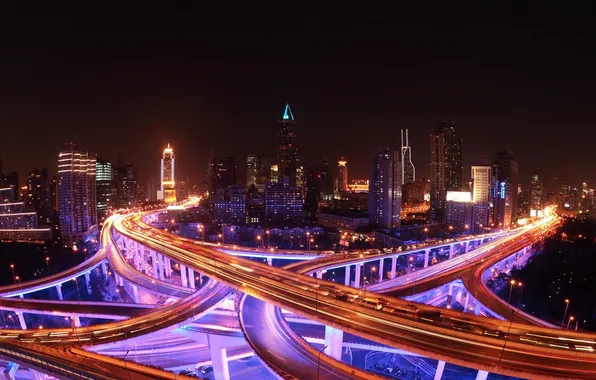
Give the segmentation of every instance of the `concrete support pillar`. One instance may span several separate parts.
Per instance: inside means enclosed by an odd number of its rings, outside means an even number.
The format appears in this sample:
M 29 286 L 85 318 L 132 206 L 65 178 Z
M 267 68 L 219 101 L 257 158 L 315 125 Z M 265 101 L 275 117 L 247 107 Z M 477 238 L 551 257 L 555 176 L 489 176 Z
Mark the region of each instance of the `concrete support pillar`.
M 92 292 L 91 287 L 90 276 L 90 272 L 87 272 L 84 274 L 86 286 L 88 294 L 91 295 Z
M 186 266 L 182 264 L 179 265 L 180 270 L 181 280 L 181 285 L 184 287 L 188 287 L 187 275 L 186 270 Z
M 74 326 L 77 328 L 81 327 L 81 323 L 80 318 L 79 316 L 74 316 L 74 314 L 72 318 L 73 320 Z
M 15 314 L 17 315 L 20 325 L 21 329 L 26 330 L 27 328 L 23 313 L 21 312 L 16 312 Z
M 454 254 L 454 245 L 450 245 L 449 248 L 450 246 L 449 250 L 449 254 L 448 259 L 452 259 L 452 258 Z
M 46 379 L 46 376 L 43 374 L 39 372 L 32 369 L 28 369 L 29 372 L 32 380 L 42 380 Z
M 145 253 L 145 249 L 142 245 L 141 247 L 140 252 L 140 271 L 143 273 L 147 272 L 146 271 L 146 264 Z
M 60 285 L 59 283 L 57 286 L 56 284 L 57 295 L 59 300 L 63 300 L 62 287 L 61 283 Z
M 24 294 L 19 294 L 19 298 L 22 299 L 24 299 Z
M 195 275 L 194 271 L 190 268 L 187 268 L 188 273 L 188 277 L 189 287 L 192 289 L 196 289 L 195 280 Z
M 269 257 L 267 257 L 267 264 L 270 266 L 272 266 L 273 258 Z
M 424 252 L 424 268 L 428 267 L 429 263 L 429 255 L 430 249 L 425 249 Z
M 3 378 L 7 380 L 13 380 L 15 379 L 15 375 L 20 365 L 12 362 L 9 362 L 6 367 L 3 373 L 4 377 Z
M 343 331 L 329 326 L 325 326 L 325 345 L 327 346 L 324 351 L 327 355 L 332 357 L 337 360 L 341 360 L 342 352 L 343 335 Z
M 134 294 L 132 294 L 134 302 L 138 304 L 140 301 L 138 289 L 137 285 L 131 284 L 132 292 Z
M 172 275 L 172 260 L 168 258 L 167 259 L 167 269 L 169 273 L 169 277 L 173 276 Z
M 314 274 L 316 274 L 316 278 L 321 279 L 323 278 L 323 271 L 321 270 L 319 271 L 318 271 Z
M 379 274 L 378 281 L 379 283 L 383 281 L 384 275 L 384 258 L 381 258 L 379 264 L 379 266 L 378 270 Z
M 438 361 L 436 372 L 434 378 L 434 380 L 441 380 L 442 378 L 443 373 L 444 369 L 446 363 L 443 361 Z
M 157 254 L 158 265 L 159 275 L 159 279 L 162 281 L 166 280 L 165 279 L 165 275 L 164 260 L 163 255 L 159 254 Z
M 480 315 L 481 310 L 481 306 L 479 302 L 476 302 L 474 311 L 474 315 L 478 316 L 479 315 Z
M 354 286 L 355 288 L 359 288 L 360 287 L 361 275 L 361 271 L 362 263 L 357 263 L 355 266 L 355 273 Z
M 395 256 L 391 258 L 391 271 L 390 278 L 392 279 L 396 277 L 397 257 L 398 256 Z
M 155 251 L 151 250 L 152 267 L 153 271 L 153 277 L 157 279 L 158 277 L 157 260 L 157 256 Z
M 120 287 L 124 287 L 124 278 L 122 276 L 118 276 L 118 284 Z
M 475 379 L 478 380 L 486 380 L 488 376 L 489 373 L 487 371 L 479 370 Z
M 468 308 L 469 301 L 470 297 L 470 293 L 468 292 L 466 292 L 466 294 L 464 303 L 463 307 L 464 305 L 464 312 L 467 312 Z
M 106 279 L 108 275 L 107 270 L 107 265 L 105 261 L 104 260 L 101 264 L 101 270 L 105 278 L 106 276 Z
M 344 285 L 346 286 L 350 286 L 351 269 L 351 265 L 346 265 L 345 270 Z
M 470 242 L 466 242 L 465 244 L 465 248 L 464 252 L 467 252 L 465 253 L 469 252 L 469 251 L 471 247 L 471 240 Z
M 221 339 L 216 337 L 212 335 L 209 335 L 209 339 L 210 353 L 214 375 L 215 380 L 230 380 L 229 367 L 228 365 L 227 352 L 226 348 Z

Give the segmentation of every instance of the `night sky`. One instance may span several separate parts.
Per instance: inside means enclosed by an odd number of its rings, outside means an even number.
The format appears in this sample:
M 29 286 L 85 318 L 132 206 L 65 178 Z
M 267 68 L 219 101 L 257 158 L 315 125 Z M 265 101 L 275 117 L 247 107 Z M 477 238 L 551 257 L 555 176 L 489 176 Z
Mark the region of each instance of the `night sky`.
M 518 158 L 522 183 L 526 183 L 533 170 L 596 185 L 595 152 L 596 59 L 591 8 L 575 8 L 570 10 L 533 8 L 523 9 L 437 9 L 430 3 L 423 9 L 322 9 L 300 10 L 290 7 L 209 9 L 205 8 L 133 9 L 112 12 L 81 9 L 52 16 L 41 13 L 10 31 L 0 33 L 0 122 L 1 128 L 0 151 L 5 171 L 17 170 L 22 176 L 35 167 L 46 167 L 55 172 L 55 155 L 65 141 L 75 141 L 82 148 L 116 161 L 121 158 L 137 166 L 141 182 L 158 175 L 160 154 L 168 141 L 175 148 L 178 179 L 188 175 L 194 182 L 204 177 L 210 151 L 235 157 L 241 168 L 247 152 L 256 151 L 274 158 L 278 125 L 286 101 L 290 103 L 297 121 L 297 144 L 305 166 L 327 159 L 334 163 L 342 154 L 348 161 L 350 180 L 367 176 L 370 155 L 380 146 L 399 147 L 399 129 L 409 128 L 417 176 L 429 176 L 429 134 L 438 119 L 453 119 L 464 142 L 464 178 L 469 178 L 469 165 L 479 163 L 479 156 L 510 148 Z

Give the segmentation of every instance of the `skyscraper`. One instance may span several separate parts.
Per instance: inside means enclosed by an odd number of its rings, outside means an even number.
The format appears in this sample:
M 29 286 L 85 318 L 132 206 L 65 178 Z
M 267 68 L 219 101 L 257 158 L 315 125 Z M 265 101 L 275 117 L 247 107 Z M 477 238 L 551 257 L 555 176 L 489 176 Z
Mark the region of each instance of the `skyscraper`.
M 492 166 L 472 166 L 471 168 L 473 183 L 472 202 L 476 203 L 479 202 L 491 202 L 492 174 Z
M 390 151 L 388 147 L 384 149 L 375 154 L 372 161 L 370 176 L 369 202 L 368 207 L 369 217 L 371 224 L 375 224 L 385 228 L 390 228 L 399 227 L 400 223 L 401 199 L 402 192 L 401 181 L 401 168 L 398 151 Z
M 59 208 L 59 223 L 63 242 L 70 245 L 82 239 L 91 226 L 97 224 L 96 181 L 96 157 L 86 152 L 79 151 L 74 143 L 67 143 L 63 151 L 58 154 L 58 169 L 57 173 Z
M 98 216 L 100 220 L 104 220 L 107 214 L 114 207 L 114 182 L 113 167 L 110 161 L 100 157 L 98 157 L 96 163 L 96 186 L 97 208 Z
M 404 139 L 404 130 L 401 130 L 401 174 L 401 185 L 411 183 L 415 182 L 415 168 L 412 162 L 411 155 L 411 147 L 409 146 L 408 131 L 406 128 L 405 133 L 405 142 Z
M 278 121 L 280 125 L 279 136 L 278 156 L 279 172 L 279 181 L 283 182 L 285 177 L 287 177 L 290 185 L 295 186 L 296 184 L 298 163 L 298 155 L 295 140 L 296 137 L 294 129 L 295 121 L 294 116 L 290 108 L 289 104 L 286 104 L 282 119 Z
M 510 151 L 497 152 L 497 156 L 495 162 L 497 180 L 500 182 L 505 181 L 510 182 L 512 187 L 515 191 L 512 192 L 511 201 L 511 219 L 516 221 L 518 213 L 517 209 L 518 207 L 518 196 L 517 191 L 519 183 L 518 174 L 518 164 L 514 157 L 513 153 Z
M 430 136 L 431 150 L 431 217 L 436 220 L 443 220 L 447 191 L 461 191 L 463 170 L 462 159 L 462 141 L 456 134 L 453 121 L 440 121 L 434 131 Z
M 40 220 L 46 214 L 45 211 L 49 209 L 49 199 L 48 195 L 49 191 L 48 176 L 46 169 L 36 169 L 29 173 L 27 180 L 27 192 L 26 199 L 23 199 L 26 203 L 28 209 L 36 211 Z
M 136 170 L 130 163 L 122 163 L 114 167 L 113 174 L 114 172 L 115 194 L 115 203 L 117 208 L 127 208 L 136 205 L 137 187 Z M 168 192 L 171 187 L 166 181 L 165 189 L 168 190 L 164 194 L 172 194 Z M 172 174 L 173 172 L 173 157 L 172 159 Z M 171 203 L 175 202 L 175 198 L 173 202 L 166 202 Z M 162 185 L 164 185 L 164 181 L 162 181 Z M 173 176 L 172 181 L 173 183 Z
M 530 207 L 531 210 L 542 210 L 543 206 L 543 193 L 544 191 L 543 186 L 543 182 L 538 172 L 534 172 L 531 178 L 531 184 Z
M 339 192 L 347 192 L 348 190 L 348 173 L 347 162 L 342 156 L 341 158 L 338 162 L 338 188 Z
M 247 172 L 246 187 L 248 188 L 253 185 L 255 185 L 256 189 L 260 191 L 264 191 L 266 182 L 269 180 L 269 171 L 270 169 L 267 163 L 267 159 L 265 156 L 256 154 L 249 154 L 247 157 L 246 166 Z
M 168 148 L 164 149 L 161 161 L 161 197 L 157 197 L 160 199 L 163 199 L 167 204 L 176 203 L 175 178 L 175 158 L 173 150 L 170 146 L 170 144 L 166 147 Z
M 236 184 L 236 173 L 237 167 L 234 158 L 230 156 L 224 157 L 217 155 L 212 155 L 208 163 L 207 174 L 208 190 L 210 198 L 213 202 L 214 196 L 218 189 L 225 189 L 227 186 Z

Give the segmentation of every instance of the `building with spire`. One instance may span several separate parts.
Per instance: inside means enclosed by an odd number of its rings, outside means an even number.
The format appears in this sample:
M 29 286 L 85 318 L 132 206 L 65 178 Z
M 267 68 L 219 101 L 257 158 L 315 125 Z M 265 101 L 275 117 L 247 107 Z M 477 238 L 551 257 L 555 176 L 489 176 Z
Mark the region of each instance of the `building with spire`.
M 338 162 L 338 188 L 339 192 L 347 192 L 348 190 L 348 173 L 347 162 L 342 156 Z
M 295 142 L 296 135 L 294 130 L 295 120 L 289 104 L 286 104 L 283 116 L 278 122 L 280 125 L 279 135 L 278 158 L 279 175 L 278 182 L 284 182 L 284 178 L 287 177 L 288 182 L 291 186 L 295 186 L 297 182 L 298 154 Z
M 175 158 L 173 150 L 169 143 L 167 147 L 168 148 L 164 149 L 161 161 L 161 185 L 160 192 L 158 195 L 158 199 L 163 199 L 166 204 L 176 203 L 175 176 Z
M 412 162 L 411 155 L 411 147 L 409 146 L 408 131 L 406 128 L 405 133 L 405 141 L 404 138 L 404 130 L 401 130 L 401 185 L 412 183 L 415 181 L 415 168 Z

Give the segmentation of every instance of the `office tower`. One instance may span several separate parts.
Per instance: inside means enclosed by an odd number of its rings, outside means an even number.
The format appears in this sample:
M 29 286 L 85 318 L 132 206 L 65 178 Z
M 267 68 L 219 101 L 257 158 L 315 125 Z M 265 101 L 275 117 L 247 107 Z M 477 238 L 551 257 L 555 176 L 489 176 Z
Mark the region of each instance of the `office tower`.
M 147 199 L 149 202 L 153 202 L 157 200 L 157 196 L 160 191 L 160 186 L 157 185 L 155 178 L 151 177 L 148 179 L 147 186 Z
M 285 226 L 299 224 L 302 220 L 303 205 L 302 190 L 299 186 L 290 185 L 287 178 L 282 182 L 267 182 L 265 190 L 265 212 L 267 225 L 272 226 Z
M 426 179 L 418 179 L 411 183 L 404 184 L 402 187 L 402 203 L 412 205 L 419 204 L 429 201 L 425 198 L 428 196 L 430 189 L 430 182 Z
M 400 226 L 401 197 L 402 193 L 401 182 L 401 167 L 399 159 L 399 152 L 395 151 L 390 151 L 389 148 L 385 148 L 374 155 L 372 162 L 369 181 L 369 202 L 368 209 L 370 222 L 384 228 L 394 228 Z
M 402 173 L 401 184 L 406 184 L 415 182 L 415 168 L 412 161 L 411 156 L 411 148 L 409 145 L 408 131 L 406 128 L 405 133 L 405 141 L 404 138 L 404 130 L 401 130 L 401 166 L 402 164 L 401 173 Z
M 84 238 L 85 234 L 93 225 L 97 224 L 96 181 L 96 157 L 87 152 L 79 151 L 74 143 L 67 143 L 58 156 L 57 180 L 59 207 L 59 221 L 63 244 L 71 245 Z
M 115 199 L 116 208 L 128 208 L 133 207 L 136 203 L 137 188 L 136 169 L 130 164 L 126 163 L 122 163 L 114 167 Z M 170 194 L 168 191 L 174 187 L 169 184 L 170 179 L 162 181 L 162 185 L 168 194 Z M 173 172 L 173 157 L 172 159 L 172 174 Z M 174 201 L 170 201 L 170 203 L 176 202 L 174 198 Z M 173 184 L 173 179 L 171 181 Z
M 543 210 L 543 182 L 541 177 L 538 172 L 534 172 L 531 178 L 531 184 L 530 207 L 531 210 Z
M 270 172 L 269 181 L 272 182 L 279 182 L 279 165 L 275 164 L 272 164 L 270 168 Z
M 47 240 L 50 240 L 52 236 L 51 228 L 38 228 L 38 216 L 36 211 L 27 211 L 26 207 L 28 200 L 20 201 L 14 200 L 14 193 L 12 187 L 0 187 L 0 241 L 26 241 L 30 242 L 43 243 Z
M 207 171 L 207 177 L 209 197 L 213 200 L 216 192 L 219 189 L 225 189 L 227 186 L 236 184 L 236 175 L 237 167 L 232 156 L 223 157 L 219 155 L 212 155 L 209 161 Z
M 431 191 L 430 195 L 431 205 L 431 216 L 434 220 L 438 220 L 442 221 L 444 212 L 447 191 L 461 191 L 463 170 L 462 161 L 462 140 L 457 136 L 453 121 L 440 121 L 430 137 L 431 144 Z
M 233 184 L 223 188 L 217 188 L 213 202 L 214 221 L 218 224 L 226 224 L 230 223 L 235 224 L 246 224 L 246 196 L 244 185 Z
M 247 188 L 253 185 L 260 191 L 264 191 L 266 182 L 269 180 L 269 171 L 270 169 L 267 162 L 267 158 L 265 156 L 256 154 L 250 154 L 247 156 L 246 167 L 247 175 L 246 184 Z
M 512 215 L 513 211 L 512 202 L 514 191 L 514 187 L 512 183 L 508 181 L 498 181 L 494 194 L 493 205 L 494 203 L 493 220 L 494 227 L 509 227 L 512 221 Z
M 333 179 L 331 168 L 328 162 L 324 159 L 319 166 L 318 173 L 320 180 L 320 198 L 323 200 L 332 200 L 334 192 Z
M 265 192 L 260 191 L 252 184 L 248 189 L 246 195 L 246 201 L 247 223 L 255 225 L 264 225 L 266 220 L 265 217 Z
M 19 177 L 17 172 L 13 171 L 12 172 L 6 173 L 3 174 L 3 179 L 2 186 L 0 187 L 7 188 L 11 188 L 14 201 L 15 200 L 19 200 Z
M 473 184 L 472 201 L 476 203 L 479 202 L 491 202 L 491 192 L 493 180 L 492 177 L 493 168 L 490 166 L 472 166 L 471 168 Z
M 147 194 L 147 187 L 145 184 L 137 182 L 137 184 L 136 197 L 135 197 L 137 206 L 138 205 L 142 205 L 148 201 Z
M 518 164 L 512 152 L 510 151 L 497 152 L 497 156 L 495 161 L 497 181 L 506 181 L 510 182 L 514 189 L 517 189 L 519 184 L 518 171 Z M 518 195 L 516 190 L 512 196 L 511 202 L 512 214 L 511 213 L 512 220 L 516 220 L 518 217 Z
M 57 212 L 59 208 L 58 195 L 57 178 L 58 177 L 54 176 L 51 181 L 49 187 L 50 191 L 50 210 L 54 212 Z
M 23 199 L 26 203 L 28 209 L 36 211 L 40 220 L 46 215 L 46 211 L 49 209 L 48 186 L 48 175 L 46 169 L 36 169 L 29 173 L 27 180 L 27 192 L 26 199 Z
M 338 162 L 338 188 L 339 192 L 347 192 L 348 190 L 348 174 L 347 161 L 342 157 Z
M 279 135 L 278 157 L 279 171 L 279 176 L 278 181 L 283 182 L 285 177 L 287 177 L 290 185 L 295 187 L 297 178 L 298 156 L 295 140 L 296 137 L 294 129 L 295 121 L 294 116 L 290 108 L 289 104 L 286 104 L 283 116 L 279 121 L 280 126 Z
M 98 216 L 100 220 L 105 220 L 107 215 L 113 208 L 115 204 L 114 194 L 115 192 L 114 176 L 112 163 L 106 159 L 98 157 L 96 161 L 96 187 L 97 209 Z
M 176 185 L 176 198 L 178 202 L 184 201 L 184 200 L 188 199 L 189 191 L 189 183 L 188 179 L 184 179 L 179 181 L 178 181 Z
M 173 150 L 169 143 L 166 149 L 164 149 L 161 161 L 161 173 L 160 190 L 157 198 L 164 201 L 167 204 L 176 203 L 175 176 L 175 158 Z

